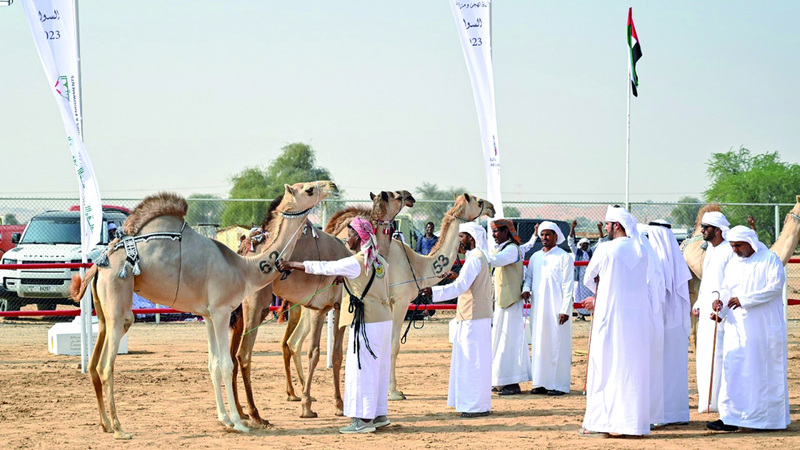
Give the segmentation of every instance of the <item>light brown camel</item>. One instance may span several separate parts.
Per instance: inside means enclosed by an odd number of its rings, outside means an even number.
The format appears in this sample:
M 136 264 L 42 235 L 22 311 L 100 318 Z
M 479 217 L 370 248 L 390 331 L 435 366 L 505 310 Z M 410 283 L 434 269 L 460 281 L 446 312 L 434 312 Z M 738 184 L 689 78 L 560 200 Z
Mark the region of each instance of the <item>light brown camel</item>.
M 266 316 L 273 292 L 289 303 L 303 305 L 303 315 L 308 317 L 305 328 L 297 329 L 301 308 L 290 309 L 289 319 L 282 344 L 288 401 L 302 400 L 301 418 L 312 418 L 318 416 L 311 408 L 311 381 L 320 355 L 320 345 L 322 326 L 325 321 L 325 315 L 331 308 L 335 309 L 335 322 L 338 323 L 338 309 L 341 299 L 342 289 L 340 285 L 331 286 L 335 277 L 318 276 L 296 271 L 284 279 L 277 280 L 271 285 L 243 300 L 241 317 L 232 318 L 234 333 L 231 338 L 231 354 L 235 355 L 242 369 L 242 376 L 246 392 L 250 417 L 258 423 L 262 420 L 254 403 L 250 379 L 252 350 L 256 339 L 258 326 Z M 342 241 L 316 228 L 308 228 L 300 238 L 290 260 L 298 261 L 311 260 L 336 260 L 352 255 Z M 413 196 L 407 191 L 384 191 L 377 195 L 370 194 L 373 202 L 371 209 L 363 208 L 376 227 L 387 228 L 403 206 L 414 206 Z M 334 334 L 333 369 L 334 401 L 337 415 L 341 415 L 343 406 L 339 382 L 342 357 L 343 328 L 336 327 Z M 307 375 L 303 377 L 299 351 L 292 352 L 287 343 L 294 334 L 305 336 L 310 332 L 312 338 L 308 356 L 309 366 Z M 303 391 L 302 399 L 297 397 L 291 380 L 290 359 L 294 360 Z M 335 213 L 332 219 L 349 214 L 352 207 Z M 237 407 L 242 415 L 240 404 L 237 400 Z M 259 245 L 255 245 L 254 250 L 259 252 Z M 254 330 L 242 336 L 245 331 Z
M 389 400 L 405 400 L 404 394 L 397 388 L 396 367 L 404 321 L 410 302 L 417 297 L 419 288 L 433 286 L 442 280 L 438 277 L 451 269 L 457 257 L 459 239 L 458 223 L 472 221 L 483 215 L 494 217 L 494 206 L 488 201 L 465 193 L 455 197 L 455 205 L 445 213 L 442 224 L 440 239 L 428 255 L 421 255 L 408 246 L 399 241 L 394 241 L 390 248 L 388 261 L 390 268 L 388 272 L 390 300 L 393 308 L 392 356 L 391 360 Z M 346 226 L 352 218 L 336 222 L 333 217 L 328 226 L 340 239 L 346 231 Z M 299 351 L 300 345 L 295 343 L 291 346 Z
M 232 376 L 232 361 L 227 350 L 228 324 L 231 311 L 248 295 L 272 282 L 279 274 L 275 267 L 277 259 L 291 254 L 309 210 L 329 195 L 337 192 L 336 184 L 327 181 L 286 185 L 283 200 L 277 209 L 281 214 L 270 229 L 271 238 L 260 255 L 243 258 L 218 242 L 204 237 L 185 225 L 186 200 L 175 194 L 164 193 L 149 197 L 140 203 L 123 225 L 126 236 L 122 241 L 124 251 L 114 251 L 116 240 L 109 244 L 108 263 L 104 268 L 98 260 L 82 280 L 76 275 L 70 288 L 73 299 L 80 299 L 90 283 L 99 323 L 98 339 L 88 368 L 95 390 L 103 431 L 113 431 L 116 439 L 130 439 L 130 435 L 122 430 L 117 415 L 114 397 L 114 364 L 120 341 L 134 321 L 132 310 L 132 293 L 136 292 L 154 302 L 180 310 L 203 316 L 206 322 L 209 351 L 209 370 L 216 397 L 218 419 L 224 425 L 243 432 L 250 431 L 242 422 L 238 413 L 232 406 L 229 417 L 224 405 L 221 388 L 224 380 L 229 405 L 233 405 Z M 134 241 L 139 255 L 132 253 Z
M 685 240 L 681 247 L 685 259 L 693 275 L 690 285 L 690 295 L 692 306 L 696 300 L 700 282 L 702 278 L 702 267 L 705 251 L 702 245 L 704 243 L 700 227 L 703 214 L 710 211 L 721 211 L 719 204 L 711 203 L 701 208 L 697 215 L 694 231 L 690 239 Z M 790 212 L 786 215 L 783 228 L 770 250 L 776 253 L 785 266 L 791 258 L 800 239 L 800 194 L 796 198 L 796 203 Z M 697 319 L 692 314 L 692 336 L 695 336 Z

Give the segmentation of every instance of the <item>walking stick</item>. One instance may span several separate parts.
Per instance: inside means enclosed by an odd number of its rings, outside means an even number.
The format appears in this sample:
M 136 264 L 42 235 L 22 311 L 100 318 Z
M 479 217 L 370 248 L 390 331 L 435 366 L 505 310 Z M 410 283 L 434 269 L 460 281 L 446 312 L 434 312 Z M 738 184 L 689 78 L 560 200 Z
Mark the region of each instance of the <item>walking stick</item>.
M 585 372 L 584 384 L 583 391 L 583 395 L 586 395 L 587 384 L 588 382 L 589 360 L 591 348 L 591 343 L 593 327 L 595 316 L 594 312 L 596 311 L 597 292 L 595 293 L 593 309 L 592 310 L 589 338 L 587 352 L 587 364 Z M 599 289 L 599 275 L 594 279 Z
M 715 311 L 716 315 L 714 320 L 715 324 L 714 333 L 714 338 L 712 348 L 711 373 L 710 377 L 708 399 L 707 410 L 707 414 L 711 413 L 710 409 L 710 405 L 712 396 L 713 388 L 714 367 L 715 357 L 715 352 L 717 337 L 717 330 L 719 315 L 719 311 Z M 720 291 L 712 291 L 712 293 L 716 293 L 718 297 L 717 300 L 720 300 Z M 713 304 L 712 307 L 713 310 Z

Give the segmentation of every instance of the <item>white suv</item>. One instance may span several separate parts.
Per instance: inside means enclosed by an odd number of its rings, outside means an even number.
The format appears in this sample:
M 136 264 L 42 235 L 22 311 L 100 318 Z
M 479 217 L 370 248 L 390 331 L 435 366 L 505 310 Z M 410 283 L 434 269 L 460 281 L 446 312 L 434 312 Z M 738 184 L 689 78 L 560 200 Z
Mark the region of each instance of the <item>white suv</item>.
M 80 216 L 78 211 L 50 211 L 34 216 L 25 229 L 17 246 L 2 255 L 1 264 L 51 263 L 81 263 L 81 249 Z M 0 310 L 14 311 L 25 305 L 35 303 L 39 310 L 54 310 L 57 304 L 74 304 L 69 297 L 69 289 L 72 275 L 79 269 L 19 269 L 15 270 L 0 270 Z M 106 210 L 103 214 L 101 241 L 88 255 L 89 263 L 96 258 L 109 242 L 108 226 L 111 222 L 120 228 L 127 217 L 124 213 Z

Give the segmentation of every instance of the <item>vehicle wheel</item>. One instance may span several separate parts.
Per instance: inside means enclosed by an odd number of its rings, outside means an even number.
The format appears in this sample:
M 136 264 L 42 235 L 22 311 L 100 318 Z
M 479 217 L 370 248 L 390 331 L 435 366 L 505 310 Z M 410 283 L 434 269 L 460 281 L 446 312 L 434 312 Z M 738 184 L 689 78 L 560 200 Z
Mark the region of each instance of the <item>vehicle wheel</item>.
M 57 305 L 58 304 L 54 301 L 50 301 L 42 303 L 37 303 L 37 309 L 40 311 L 51 311 L 56 309 Z
M 19 311 L 22 305 L 22 303 L 20 300 L 13 298 L 0 298 L 0 311 Z

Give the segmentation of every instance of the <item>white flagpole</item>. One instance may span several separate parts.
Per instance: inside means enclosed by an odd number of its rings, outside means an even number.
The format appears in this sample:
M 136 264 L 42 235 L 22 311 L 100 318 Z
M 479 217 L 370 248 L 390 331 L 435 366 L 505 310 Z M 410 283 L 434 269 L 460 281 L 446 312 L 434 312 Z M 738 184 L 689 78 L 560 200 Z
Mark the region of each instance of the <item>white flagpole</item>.
M 629 61 L 628 72 L 628 76 L 626 81 L 627 97 L 627 116 L 626 139 L 626 165 L 625 169 L 626 175 L 625 180 L 625 206 L 628 211 L 630 211 L 629 195 L 629 177 L 630 155 L 630 106 L 631 88 L 629 85 L 631 82 L 631 70 L 630 63 Z

